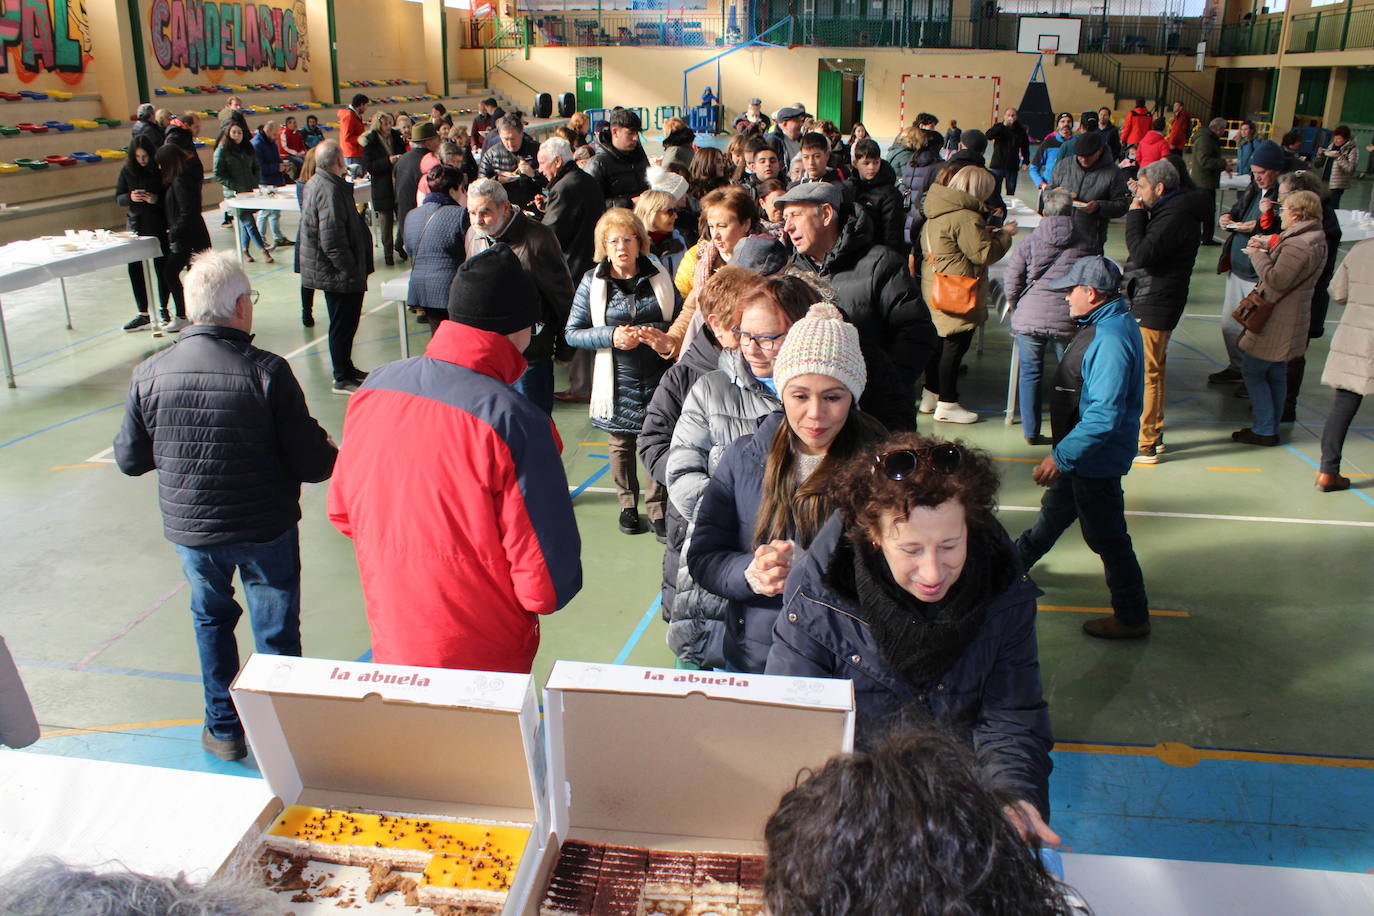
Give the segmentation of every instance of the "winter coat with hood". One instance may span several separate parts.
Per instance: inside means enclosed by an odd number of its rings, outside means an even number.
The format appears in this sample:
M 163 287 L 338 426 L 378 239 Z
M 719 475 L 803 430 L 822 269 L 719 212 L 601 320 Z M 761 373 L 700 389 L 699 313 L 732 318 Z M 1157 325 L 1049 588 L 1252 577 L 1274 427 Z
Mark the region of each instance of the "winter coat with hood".
M 1004 282 L 1007 302 L 1014 307 L 1011 324 L 1015 334 L 1029 335 L 1067 342 L 1077 330 L 1068 310 L 1068 305 L 1063 292 L 1050 289 L 1049 285 L 1067 272 L 1076 261 L 1092 254 L 1070 215 L 1045 216 L 1030 235 L 1016 242 L 1009 257 Z
M 708 324 L 696 335 L 684 354 L 664 374 L 649 404 L 637 443 L 640 460 L 653 479 L 666 486 L 668 457 L 674 431 L 690 389 L 700 377 L 717 369 L 721 348 Z M 687 529 L 686 522 L 669 499 L 665 511 L 666 541 L 664 554 L 661 609 L 664 621 L 669 620 L 676 600 L 678 574 L 685 561 L 682 551 Z
M 983 219 L 983 204 L 964 191 L 938 184 L 932 186 L 925 199 L 926 222 L 922 234 L 921 282 L 923 299 L 928 303 L 932 300 L 935 273 L 939 273 L 978 278 L 977 303 L 973 310 L 963 315 L 953 315 L 930 306 L 929 311 L 939 336 L 944 337 L 975 329 L 987 320 L 987 268 L 1003 257 L 1012 245 L 1011 234 L 990 229 Z
M 691 388 L 676 426 L 666 464 L 669 499 L 686 524 L 682 551 L 689 551 L 700 499 L 728 447 L 738 439 L 757 430 L 760 420 L 781 407 L 778 397 L 752 374 L 738 349 L 720 352 L 718 369 L 702 376 Z M 677 572 L 676 597 L 669 619 L 667 642 L 679 658 L 706 668 L 724 667 L 725 619 L 728 601 L 697 585 L 684 561 Z
M 511 216 L 504 228 L 493 236 L 481 231 L 474 225 L 469 225 L 465 241 L 466 253 L 470 257 L 500 241 L 510 246 L 528 275 L 533 279 L 540 295 L 542 331 L 534 337 L 523 353 L 528 361 L 535 362 L 553 358 L 571 310 L 575 291 L 574 282 L 559 244 L 551 230 L 511 205 Z
M 779 426 L 786 421 L 780 409 L 766 417 L 755 432 L 737 440 L 726 449 L 698 501 L 692 537 L 685 550 L 689 574 L 701 587 L 726 600 L 724 654 L 731 669 L 751 673 L 762 673 L 773 638 L 773 627 L 783 602 L 782 596 L 764 596 L 753 592 L 744 575 L 754 556 L 754 533 L 762 496 L 767 455 Z
M 1193 268 L 1201 240 L 1200 223 L 1192 207 L 1191 192 L 1176 190 L 1167 194 L 1151 207 L 1128 210 L 1126 218 L 1126 239 L 1128 258 L 1124 271 L 1125 289 L 1132 313 L 1143 328 L 1171 332 L 1180 321 L 1188 300 Z
M 1330 286 L 1331 298 L 1345 309 L 1331 342 L 1329 354 L 1321 378 L 1323 384 L 1364 396 L 1374 394 L 1374 239 L 1357 243 L 1336 271 Z
M 367 291 L 367 277 L 374 271 L 372 239 L 365 222 L 354 203 L 353 187 L 341 177 L 325 170 L 317 170 L 303 190 L 297 248 L 300 265 L 301 285 L 307 288 L 338 293 L 358 293 Z
M 996 544 L 1000 583 L 986 603 L 984 620 L 950 668 L 930 683 L 910 683 L 886 657 L 872 627 L 872 609 L 861 604 L 855 582 L 855 547 L 843 533 L 843 520 L 837 513 L 829 520 L 806 553 L 799 558 L 787 580 L 782 611 L 777 616 L 765 673 L 789 676 L 840 678 L 853 681 L 857 716 L 856 743 L 862 748 L 881 736 L 885 724 L 913 710 L 922 710 L 942 725 L 968 737 L 985 773 L 1012 796 L 1032 802 L 1044 818 L 1049 816 L 1048 784 L 1051 771 L 1051 728 L 1040 676 L 1036 630 L 1036 599 L 1042 593 L 1020 567 L 1012 543 L 1000 526 L 987 537 Z
M 349 401 L 339 458 L 327 500 L 329 521 L 354 543 L 376 659 L 380 663 L 528 673 L 539 644 L 539 616 L 563 608 L 581 589 L 580 539 L 567 488 L 556 429 L 545 412 L 509 387 L 528 367 L 525 360 L 503 335 L 444 320 L 423 355 L 378 367 Z
M 1141 169 L 1154 162 L 1168 157 L 1172 149 L 1163 134 L 1158 131 L 1151 130 L 1138 142 L 1136 162 Z
M 1220 176 L 1227 164 L 1216 135 L 1207 126 L 1203 126 L 1195 134 L 1190 152 L 1186 158 L 1187 165 L 1191 179 L 1196 187 L 1208 190 L 1216 190 L 1219 186 Z
M 1153 119 L 1148 109 L 1141 107 L 1135 107 L 1127 115 L 1121 133 L 1121 143 L 1126 146 L 1140 143 L 1153 128 Z
M 1274 362 L 1286 362 L 1305 353 L 1307 348 L 1312 294 L 1327 257 L 1327 244 L 1321 220 L 1314 219 L 1300 222 L 1281 232 L 1276 245 L 1250 250 L 1250 256 L 1259 277 L 1259 287 L 1266 299 L 1275 306 L 1263 330 L 1258 335 L 1247 329 L 1240 338 L 1239 347 L 1252 358 Z
M 593 426 L 611 432 L 637 435 L 643 427 L 649 403 L 669 363 L 645 343 L 627 351 L 613 347 L 613 328 L 622 325 L 650 326 L 666 332 L 673 316 L 665 314 L 650 280 L 663 269 L 657 261 L 646 255 L 640 255 L 633 294 L 628 294 L 611 278 L 609 261 L 601 262 L 583 277 L 577 288 L 566 326 L 566 343 L 577 348 L 611 351 L 614 367 L 614 407 L 611 417 L 592 419 Z M 605 308 L 605 324 L 592 324 L 592 288 L 594 279 L 603 279 L 607 285 L 608 301 Z M 672 308 L 675 313 L 681 304 L 680 297 Z
M 615 147 L 611 140 L 610 128 L 606 127 L 598 134 L 599 150 L 588 168 L 588 173 L 599 182 L 608 207 L 633 208 L 633 198 L 649 188 L 647 177 L 648 158 L 641 144 L 636 144 L 633 150 L 626 152 Z
M 875 240 L 899 252 L 905 252 L 908 247 L 905 234 L 907 222 L 903 195 L 897 188 L 897 174 L 890 164 L 883 161 L 873 179 L 867 180 L 860 177 L 856 171 L 848 183 L 851 192 L 856 202 L 863 207 L 874 224 Z
M 253 135 L 250 142 L 258 162 L 261 179 L 261 184 L 280 188 L 289 182 L 282 169 L 282 156 L 276 141 L 269 139 L 260 127 Z
M 1123 477 L 1130 471 L 1137 447 L 1143 401 L 1144 357 L 1141 332 L 1124 298 L 1118 296 L 1075 320 L 1079 329 L 1057 365 L 1049 399 L 1054 443 L 1052 455 L 1059 470 L 1091 478 Z
M 165 238 L 167 233 L 166 209 L 164 199 L 165 190 L 158 168 L 150 162 L 148 166 L 142 167 L 133 162 L 126 162 L 118 175 L 116 187 L 116 202 L 127 210 L 126 224 L 128 229 L 138 235 Z M 129 194 L 135 190 L 146 191 L 156 196 L 156 201 L 151 203 L 134 201 Z M 150 156 L 156 151 L 148 148 Z
M 565 255 L 570 276 L 579 279 L 594 266 L 594 236 L 596 224 L 606 209 L 605 197 L 597 180 L 588 174 L 575 161 L 565 163 L 546 190 L 547 204 L 542 223 L 554 233 Z
M 1090 168 L 1084 168 L 1075 156 L 1061 157 L 1056 164 L 1050 185 L 1068 190 L 1076 201 L 1098 203 L 1097 212 L 1089 213 L 1082 209 L 1075 209 L 1074 218 L 1085 239 L 1094 246 L 1094 253 L 1103 253 L 1109 220 L 1125 215 L 1133 196 L 1119 167 L 1109 158 L 1105 150 Z
M 872 222 L 860 208 L 845 220 L 837 240 L 820 265 L 798 254 L 796 261 L 799 267 L 817 274 L 835 289 L 837 305 L 857 328 L 864 352 L 885 353 L 895 365 L 902 378 L 909 381 L 914 402 L 914 381 L 923 370 L 937 344 L 935 329 L 915 283 L 908 270 L 906 258 L 886 246 L 874 244 Z M 866 411 L 882 416 L 868 406 L 872 403 L 867 389 L 861 404 Z
M 1056 132 L 1043 139 L 1032 157 L 1028 171 L 1032 183 L 1038 188 L 1043 184 L 1049 186 L 1056 163 L 1061 155 L 1063 145 L 1067 139 Z
M 226 139 L 216 146 L 213 158 L 213 169 L 216 180 L 228 191 L 236 193 L 244 193 L 254 191 L 262 182 L 262 176 L 257 157 L 250 142 L 246 141 L 240 144 L 231 143 Z

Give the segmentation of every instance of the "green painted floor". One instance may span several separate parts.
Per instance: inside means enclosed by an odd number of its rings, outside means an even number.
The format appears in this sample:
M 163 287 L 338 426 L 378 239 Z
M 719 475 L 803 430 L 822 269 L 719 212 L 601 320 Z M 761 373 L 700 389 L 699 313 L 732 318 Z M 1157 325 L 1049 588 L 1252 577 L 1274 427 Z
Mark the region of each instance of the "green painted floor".
M 1041 663 L 1056 738 L 1089 745 L 1179 743 L 1195 747 L 1374 759 L 1373 614 L 1374 479 L 1358 476 L 1352 492 L 1321 495 L 1311 487 L 1321 427 L 1332 393 L 1318 384 L 1327 341 L 1312 344 L 1298 422 L 1286 430 L 1284 448 L 1254 449 L 1233 445 L 1229 433 L 1247 422 L 1247 402 L 1205 382 L 1223 352 L 1217 320 L 1222 284 L 1210 268 L 1216 249 L 1203 249 L 1189 308 L 1170 349 L 1167 455 L 1158 467 L 1134 469 L 1126 481 L 1129 521 L 1156 615 L 1149 640 L 1124 644 L 1093 641 L 1079 632 L 1083 611 L 1108 603 L 1100 565 L 1072 530 L 1033 574 L 1046 593 L 1039 623 Z M 19 374 L 18 389 L 0 389 L 0 517 L 5 559 L 0 566 L 0 631 L 16 656 L 45 730 L 186 723 L 202 715 L 198 669 L 179 564 L 161 532 L 153 476 L 125 479 L 107 459 L 132 367 L 160 345 L 149 336 L 116 330 L 133 312 L 126 274 L 117 268 L 68 281 L 76 329 L 65 330 L 56 283 L 3 297 L 4 314 Z M 656 595 L 662 550 L 650 535 L 626 537 L 615 530 L 616 502 L 607 474 L 575 499 L 583 540 L 584 590 L 568 608 L 546 619 L 535 675 L 542 678 L 555 658 L 670 665 L 657 613 L 634 638 Z M 325 520 L 325 486 L 306 486 L 303 497 L 304 644 L 309 655 L 356 660 L 370 649 L 351 545 Z M 988 414 L 982 423 L 936 431 L 964 437 L 1003 459 L 1002 521 L 1014 536 L 1030 523 L 1040 494 L 1030 479 L 1031 462 L 1042 456 L 1001 420 L 1010 348 L 1005 326 L 992 324 L 982 354 L 970 354 L 963 403 Z M 314 330 L 299 326 L 297 280 L 288 266 L 249 265 L 262 299 L 257 310 L 257 344 L 284 355 L 318 341 L 290 359 L 315 414 L 337 437 L 347 399 L 330 394 L 324 318 Z M 558 406 L 569 486 L 581 486 L 605 464 L 604 437 L 589 426 L 584 407 Z M 378 308 L 380 283 L 400 270 L 382 268 L 374 279 L 354 352 L 364 369 L 399 357 L 395 311 Z M 1374 474 L 1374 415 L 1364 412 L 1347 442 L 1345 470 Z M 1120 227 L 1114 227 L 1108 253 L 1124 259 Z M 415 352 L 427 341 L 427 327 L 410 325 Z M 216 245 L 230 245 L 228 230 L 215 228 Z

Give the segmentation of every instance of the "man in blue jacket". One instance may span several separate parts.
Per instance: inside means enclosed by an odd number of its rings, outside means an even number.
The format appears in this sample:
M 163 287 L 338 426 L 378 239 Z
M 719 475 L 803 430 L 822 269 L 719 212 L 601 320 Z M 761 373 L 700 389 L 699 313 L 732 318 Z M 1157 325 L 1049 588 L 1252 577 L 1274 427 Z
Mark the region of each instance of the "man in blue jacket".
M 1050 405 L 1054 447 L 1032 474 L 1036 483 L 1047 488 L 1036 523 L 1019 537 L 1017 545 L 1027 570 L 1053 547 L 1060 535 L 1077 519 L 1086 543 L 1102 560 L 1115 614 L 1086 621 L 1082 627 L 1088 635 L 1109 639 L 1138 638 L 1150 634 L 1147 600 L 1142 573 L 1126 526 L 1121 478 L 1130 470 L 1136 452 L 1144 382 L 1144 359 L 1141 332 L 1119 290 L 1123 275 L 1115 263 L 1101 255 L 1080 259 L 1066 274 L 1049 284 L 1051 289 L 1066 291 L 1072 317 L 1080 327 L 1059 365 Z

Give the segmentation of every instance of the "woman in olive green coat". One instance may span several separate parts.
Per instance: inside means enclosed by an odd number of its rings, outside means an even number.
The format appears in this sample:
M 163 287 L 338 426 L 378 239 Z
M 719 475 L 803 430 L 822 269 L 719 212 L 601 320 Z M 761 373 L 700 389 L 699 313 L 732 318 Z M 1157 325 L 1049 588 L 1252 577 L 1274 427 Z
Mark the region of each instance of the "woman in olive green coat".
M 921 264 L 922 292 L 942 343 L 928 363 L 920 412 L 933 413 L 936 422 L 975 423 L 979 416 L 959 405 L 958 387 L 959 367 L 977 329 L 987 318 L 987 269 L 1007 253 L 1017 228 L 1014 222 L 1002 227 L 989 227 L 984 220 L 984 201 L 995 188 L 995 177 L 986 170 L 969 164 L 947 179 L 947 185 L 938 180 L 927 192 L 923 205 L 926 218 L 922 231 L 922 249 L 926 254 Z M 976 305 L 966 314 L 952 314 L 933 307 L 935 273 L 977 278 Z
M 214 177 L 223 185 L 226 198 L 237 194 L 255 191 L 261 183 L 261 169 L 250 141 L 244 134 L 242 126 L 232 120 L 223 127 L 217 140 L 213 160 Z M 240 235 L 239 244 L 245 260 L 253 262 L 248 245 L 250 237 L 264 252 L 265 261 L 275 263 L 269 248 L 265 243 L 254 219 L 256 211 L 239 211 L 240 223 Z

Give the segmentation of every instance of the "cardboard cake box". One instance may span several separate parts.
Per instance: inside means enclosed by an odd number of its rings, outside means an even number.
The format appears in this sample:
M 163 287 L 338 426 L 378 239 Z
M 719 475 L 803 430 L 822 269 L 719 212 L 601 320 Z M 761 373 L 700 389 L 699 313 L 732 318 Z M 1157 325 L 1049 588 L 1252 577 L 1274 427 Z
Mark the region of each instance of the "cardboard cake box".
M 265 833 L 289 805 L 370 811 L 424 818 L 453 818 L 527 826 L 530 832 L 517 870 L 503 877 L 511 886 L 501 913 L 519 913 L 549 839 L 541 727 L 532 679 L 529 675 L 398 666 L 253 654 L 230 687 L 252 751 L 274 797 L 247 829 L 236 856 L 257 856 Z M 328 865 L 329 875 L 367 886 L 366 868 Z M 400 894 L 390 894 L 370 904 L 352 886 L 347 893 L 365 908 L 396 908 Z M 319 900 L 333 910 L 340 900 Z M 297 914 L 312 907 L 294 906 Z
M 549 809 L 554 837 L 540 857 L 539 879 L 524 903 L 524 915 L 588 913 L 743 914 L 761 911 L 761 856 L 765 823 L 802 769 L 822 766 L 831 756 L 852 749 L 854 726 L 853 686 L 851 681 L 663 669 L 557 661 L 544 688 Z M 671 874 L 674 887 L 662 900 L 656 897 Z

